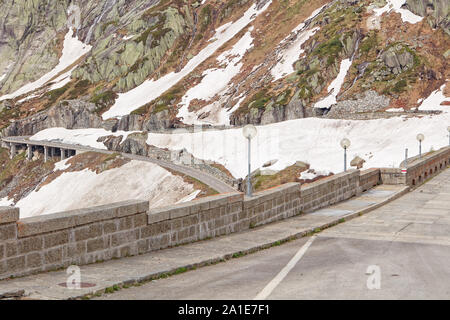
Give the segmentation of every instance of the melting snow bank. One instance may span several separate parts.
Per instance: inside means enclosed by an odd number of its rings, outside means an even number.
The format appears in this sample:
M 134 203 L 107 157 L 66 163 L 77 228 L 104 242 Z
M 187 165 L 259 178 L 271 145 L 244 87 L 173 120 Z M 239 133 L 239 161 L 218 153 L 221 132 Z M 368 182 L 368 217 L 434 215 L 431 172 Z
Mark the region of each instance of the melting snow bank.
M 77 37 L 73 38 L 73 31 L 71 28 L 66 35 L 64 41 L 62 55 L 57 66 L 39 79 L 22 87 L 13 93 L 0 97 L 0 101 L 7 99 L 12 99 L 29 92 L 36 90 L 44 85 L 53 78 L 66 69 L 74 63 L 81 57 L 90 51 L 92 47 L 83 43 L 84 42 L 79 41 Z
M 293 43 L 288 46 L 285 50 L 281 52 L 279 58 L 280 60 L 271 71 L 273 78 L 272 82 L 280 79 L 294 72 L 293 64 L 297 61 L 304 51 L 302 47 L 305 42 L 319 30 L 319 28 L 314 28 L 310 30 L 303 30 L 307 22 L 312 19 L 316 17 L 322 10 L 326 5 L 324 5 L 314 11 L 305 21 L 299 25 L 292 31 L 291 35 L 285 38 L 281 43 L 281 46 L 288 41 L 292 34 L 301 31 L 297 36 Z
M 175 203 L 177 204 L 187 202 L 194 200 L 201 191 L 202 190 L 197 190 L 193 192 L 187 196 L 183 198 L 177 202 Z
M 114 136 L 123 136 L 124 141 L 128 136 L 136 131 L 121 131 L 113 132 L 98 128 L 80 129 L 68 129 L 62 128 L 56 127 L 58 128 L 51 128 L 40 131 L 30 138 L 30 140 L 45 141 L 49 141 L 62 143 L 79 145 L 91 147 L 99 149 L 107 149 L 105 145 L 101 142 L 96 141 L 101 137 L 113 135 Z
M 428 151 L 432 148 L 437 149 L 448 144 L 447 127 L 450 122 L 450 112 L 437 115 L 406 119 L 402 117 L 370 120 L 343 120 L 311 118 L 293 120 L 257 127 L 258 133 L 256 137 L 252 142 L 252 169 L 260 168 L 264 163 L 273 159 L 279 159 L 270 169 L 281 170 L 298 160 L 309 163 L 318 171 L 327 170 L 337 173 L 343 171 L 343 151 L 339 143 L 343 137 L 347 137 L 351 140 L 352 144 L 349 150 L 349 161 L 357 155 L 366 160 L 365 168 L 398 166 L 403 159 L 405 148 L 409 148 L 411 154 L 419 153 L 416 138 L 417 133 L 422 132 L 426 137 L 423 143 L 423 150 Z M 222 164 L 237 178 L 242 178 L 246 176 L 247 168 L 247 145 L 242 135 L 242 129 L 229 129 L 220 131 L 207 131 L 194 133 L 164 134 L 149 133 L 147 143 L 163 148 L 165 147 L 176 150 L 185 148 L 196 157 L 207 160 L 212 160 Z
M 12 206 L 14 204 L 13 200 L 9 199 L 6 196 L 5 198 L 1 198 L 0 201 L 0 206 Z
M 312 36 L 316 33 L 319 28 L 314 28 L 310 30 L 303 31 L 291 45 L 286 50 L 281 53 L 281 59 L 275 66 L 271 71 L 273 78 L 272 82 L 278 80 L 294 72 L 295 71 L 293 65 L 299 58 L 304 51 L 302 48 L 303 44 Z
M 336 98 L 340 91 L 343 84 L 348 71 L 352 64 L 352 62 L 349 58 L 341 61 L 339 74 L 338 75 L 329 86 L 327 90 L 331 94 L 323 99 L 315 103 L 314 108 L 329 108 L 337 102 Z
M 256 4 L 253 4 L 244 14 L 241 18 L 234 22 L 228 23 L 218 28 L 214 37 L 211 39 L 209 44 L 187 63 L 185 67 L 178 73 L 172 72 L 156 80 L 147 80 L 137 87 L 125 93 L 119 95 L 113 106 L 106 112 L 102 116 L 104 120 L 111 118 L 124 116 L 130 113 L 140 107 L 150 102 L 158 97 L 190 73 L 224 44 L 230 40 L 235 36 L 261 13 L 265 11 L 271 3 L 269 0 L 263 7 L 258 10 Z
M 218 64 L 225 67 L 210 69 L 204 71 L 202 81 L 197 85 L 187 91 L 180 104 L 181 107 L 178 112 L 178 117 L 182 117 L 185 124 L 200 124 L 208 122 L 218 125 L 229 125 L 229 113 L 216 102 L 205 107 L 196 112 L 190 112 L 188 109 L 191 102 L 196 99 L 208 101 L 218 95 L 223 96 L 229 87 L 230 82 L 240 71 L 243 65 L 241 61 L 247 50 L 253 47 L 253 39 L 251 35 L 252 26 L 231 49 L 222 53 L 217 59 Z M 198 120 L 198 116 L 206 112 L 210 112 L 210 118 L 212 112 L 214 119 L 209 119 Z
M 150 200 L 150 207 L 156 207 L 171 204 L 187 198 L 191 199 L 195 198 L 193 186 L 184 182 L 181 177 L 173 175 L 163 168 L 151 163 L 134 160 L 120 167 L 108 170 L 98 174 L 88 169 L 75 172 L 65 172 L 50 183 L 41 187 L 38 191 L 33 191 L 15 205 L 20 208 L 20 217 L 23 218 L 100 205 L 133 199 Z
M 419 110 L 435 110 L 448 111 L 450 107 L 446 106 L 442 106 L 440 105 L 444 102 L 450 102 L 450 96 L 449 98 L 445 97 L 444 93 L 444 89 L 446 85 L 447 84 L 443 84 L 440 88 L 431 93 L 429 97 L 428 97 L 424 100 L 423 101 L 419 107 Z
M 319 171 L 317 172 L 313 170 L 306 170 L 308 171 L 301 172 L 299 179 L 308 180 L 312 180 L 320 176 L 327 176 L 332 172 L 326 171 Z
M 377 16 L 381 16 L 383 13 L 392 11 L 392 10 L 396 12 L 401 14 L 402 21 L 414 24 L 421 21 L 423 17 L 416 15 L 410 11 L 406 9 L 401 8 L 406 2 L 406 0 L 387 0 L 387 4 L 383 7 L 378 9 L 374 9 L 374 11 Z

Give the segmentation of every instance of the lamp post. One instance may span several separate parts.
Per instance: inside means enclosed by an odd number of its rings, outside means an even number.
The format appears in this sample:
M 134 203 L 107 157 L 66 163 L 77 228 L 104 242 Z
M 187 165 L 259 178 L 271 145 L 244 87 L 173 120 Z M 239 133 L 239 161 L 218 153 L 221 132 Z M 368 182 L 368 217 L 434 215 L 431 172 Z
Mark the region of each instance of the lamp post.
M 248 141 L 248 167 L 247 188 L 247 194 L 250 198 L 252 195 L 251 174 L 251 139 L 252 139 L 256 136 L 257 132 L 257 131 L 256 127 L 250 124 L 246 125 L 243 129 L 243 135 Z
M 425 138 L 423 134 L 419 133 L 416 138 L 419 142 L 419 156 L 421 159 L 422 155 L 422 142 Z
M 408 162 L 408 148 L 406 148 L 405 151 L 405 165 L 404 163 L 405 168 L 407 168 Z
M 450 145 L 450 126 L 448 126 L 447 128 L 449 135 L 448 133 L 449 139 L 449 147 Z
M 344 172 L 348 171 L 347 170 L 347 149 L 350 147 L 351 143 L 349 139 L 345 138 L 343 138 L 340 143 L 341 147 L 344 149 Z

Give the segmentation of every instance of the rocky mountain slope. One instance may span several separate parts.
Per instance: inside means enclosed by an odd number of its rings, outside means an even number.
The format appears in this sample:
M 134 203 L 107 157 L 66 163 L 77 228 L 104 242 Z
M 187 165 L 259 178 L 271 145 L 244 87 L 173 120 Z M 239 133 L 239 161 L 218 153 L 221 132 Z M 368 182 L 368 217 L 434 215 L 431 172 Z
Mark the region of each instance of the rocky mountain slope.
M 246 177 L 247 167 L 241 156 L 246 153 L 241 132 L 233 128 L 250 123 L 259 125 L 254 160 L 257 168 L 270 163 L 258 176 L 261 186 L 271 186 L 272 181 L 312 180 L 341 170 L 342 165 L 339 141 L 344 135 L 350 138 L 356 151 L 350 156 L 369 166 L 392 166 L 401 161 L 406 147 L 415 148 L 415 133 L 419 130 L 428 137 L 423 146 L 430 149 L 448 142 L 445 130 L 449 123 L 450 90 L 449 80 L 450 34 L 449 2 L 444 0 L 90 0 L 6 0 L 0 2 L 0 129 L 2 136 L 29 135 L 45 136 L 49 139 L 80 141 L 79 130 L 101 128 L 104 135 L 89 138 L 90 143 L 114 150 L 164 158 L 174 156 L 195 158 L 195 167 L 228 181 Z M 2 186 L 0 196 L 16 197 L 11 187 Z M 198 132 L 197 124 L 224 130 Z M 305 161 L 307 167 L 299 169 L 294 166 L 297 160 Z M 7 157 L 0 162 L 4 167 Z
M 0 7 L 0 123 L 4 135 L 31 134 L 54 125 L 68 128 L 101 127 L 110 129 L 151 131 L 196 124 L 223 125 L 264 124 L 306 117 L 354 118 L 361 119 L 392 116 L 387 109 L 409 114 L 416 110 L 421 101 L 443 85 L 449 77 L 448 58 L 450 54 L 449 5 L 446 0 L 333 0 L 259 0 L 207 1 L 177 0 L 80 0 L 76 1 L 21 0 L 1 2 Z

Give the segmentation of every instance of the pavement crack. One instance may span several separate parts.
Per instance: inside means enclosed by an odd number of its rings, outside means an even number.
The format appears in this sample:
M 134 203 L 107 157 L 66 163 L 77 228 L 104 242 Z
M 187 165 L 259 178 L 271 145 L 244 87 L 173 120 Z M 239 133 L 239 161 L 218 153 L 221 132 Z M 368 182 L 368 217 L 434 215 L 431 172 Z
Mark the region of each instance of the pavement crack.
M 403 231 L 408 227 L 413 224 L 413 222 L 409 222 L 409 223 L 396 232 L 395 231 L 394 238 L 399 234 L 399 233 Z

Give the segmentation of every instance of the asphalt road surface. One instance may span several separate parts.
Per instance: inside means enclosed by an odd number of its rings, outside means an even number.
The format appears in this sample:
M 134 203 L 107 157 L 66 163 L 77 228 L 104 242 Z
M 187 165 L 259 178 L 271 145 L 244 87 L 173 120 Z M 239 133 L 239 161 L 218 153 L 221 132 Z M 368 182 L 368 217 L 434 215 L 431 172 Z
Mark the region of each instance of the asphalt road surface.
M 447 170 L 416 190 L 366 215 L 338 225 L 313 236 L 290 242 L 286 244 L 212 266 L 202 268 L 168 278 L 150 282 L 138 287 L 123 289 L 113 294 L 99 297 L 99 299 L 301 299 L 450 299 L 450 170 Z

